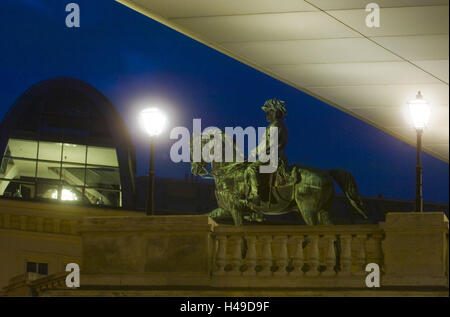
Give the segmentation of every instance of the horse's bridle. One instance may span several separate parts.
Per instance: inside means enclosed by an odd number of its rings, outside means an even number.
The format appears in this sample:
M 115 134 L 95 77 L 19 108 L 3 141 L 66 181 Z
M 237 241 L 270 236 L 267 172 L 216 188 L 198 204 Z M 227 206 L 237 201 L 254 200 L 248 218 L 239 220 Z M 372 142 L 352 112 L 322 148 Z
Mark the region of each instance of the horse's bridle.
M 208 171 L 204 165 L 202 164 L 200 164 L 201 168 L 201 171 L 204 173 L 198 173 L 196 174 L 205 179 L 214 179 L 214 175 L 215 176 L 213 172 L 212 171 Z M 207 176 L 207 175 L 211 175 L 212 176 Z

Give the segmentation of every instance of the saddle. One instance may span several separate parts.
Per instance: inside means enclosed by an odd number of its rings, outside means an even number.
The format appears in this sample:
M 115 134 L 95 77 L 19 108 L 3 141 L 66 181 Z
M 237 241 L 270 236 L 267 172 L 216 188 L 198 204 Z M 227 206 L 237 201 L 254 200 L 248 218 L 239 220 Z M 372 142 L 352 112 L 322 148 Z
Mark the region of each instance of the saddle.
M 260 206 L 253 206 L 251 208 L 266 214 L 275 213 L 277 214 L 286 209 L 292 204 L 294 197 L 294 191 L 295 185 L 300 181 L 301 177 L 300 172 L 293 166 L 290 167 L 280 166 L 277 171 L 271 174 L 261 174 L 262 177 L 260 181 L 260 193 L 262 202 Z

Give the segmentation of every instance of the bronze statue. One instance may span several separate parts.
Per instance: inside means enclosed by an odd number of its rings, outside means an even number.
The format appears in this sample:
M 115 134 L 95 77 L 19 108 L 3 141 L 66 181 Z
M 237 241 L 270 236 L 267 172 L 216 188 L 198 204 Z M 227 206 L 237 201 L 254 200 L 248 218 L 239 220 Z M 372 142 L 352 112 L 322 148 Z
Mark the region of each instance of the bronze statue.
M 285 153 L 285 150 L 288 138 L 288 133 L 287 128 L 283 121 L 287 112 L 285 108 L 285 102 L 275 98 L 273 98 L 266 101 L 262 108 L 266 113 L 266 119 L 270 124 L 266 131 L 266 134 L 258 147 L 252 151 L 251 155 L 256 156 L 257 152 L 265 151 L 267 155 L 269 155 L 270 131 L 270 127 L 276 127 L 278 130 L 278 153 L 277 151 L 278 159 L 278 171 L 283 172 L 287 165 L 287 157 Z M 268 163 L 257 160 L 258 161 L 253 162 L 246 168 L 244 176 L 245 180 L 250 186 L 249 194 L 247 198 L 249 202 L 257 206 L 261 203 L 260 197 L 261 195 L 259 188 L 259 167 Z
M 282 121 L 287 112 L 283 101 L 276 99 L 269 99 L 262 108 L 266 113 L 270 126 L 278 127 L 278 153 L 279 165 L 275 172 L 268 174 L 259 172 L 260 161 L 250 162 L 246 160 L 242 162 L 218 162 L 213 160 L 209 163 L 204 161 L 198 162 L 191 162 L 191 173 L 204 177 L 211 175 L 215 181 L 215 194 L 218 204 L 218 208 L 209 213 L 209 217 L 216 218 L 227 215 L 231 215 L 236 226 L 243 225 L 244 217 L 251 221 L 264 221 L 264 215 L 274 215 L 297 211 L 301 214 L 307 225 L 328 225 L 333 224 L 330 216 L 330 212 L 334 191 L 333 180 L 338 184 L 353 207 L 365 218 L 367 217 L 361 198 L 358 191 L 356 182 L 350 172 L 341 169 L 325 170 L 296 164 L 289 166 L 285 151 L 287 140 L 287 129 Z M 268 150 L 267 143 L 271 136 L 267 133 L 260 145 L 252 153 Z M 222 148 L 225 148 L 225 133 L 221 133 Z M 200 137 L 202 147 L 210 140 Z M 234 143 L 234 152 L 238 151 Z M 210 170 L 206 169 L 210 164 Z

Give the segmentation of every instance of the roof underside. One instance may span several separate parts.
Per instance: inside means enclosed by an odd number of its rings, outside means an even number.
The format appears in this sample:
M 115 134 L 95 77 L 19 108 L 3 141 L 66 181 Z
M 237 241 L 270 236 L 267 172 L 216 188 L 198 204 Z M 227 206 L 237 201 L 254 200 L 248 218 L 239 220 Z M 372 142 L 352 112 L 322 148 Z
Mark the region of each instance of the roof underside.
M 377 127 L 415 146 L 415 133 L 405 111 L 407 101 L 414 98 L 419 89 L 430 103 L 432 111 L 428 127 L 423 136 L 423 142 L 425 151 L 448 163 L 449 152 L 449 0 L 374 0 L 380 7 L 380 28 L 370 28 L 365 25 L 367 0 L 162 0 L 115 0 L 164 24 L 321 100 Z

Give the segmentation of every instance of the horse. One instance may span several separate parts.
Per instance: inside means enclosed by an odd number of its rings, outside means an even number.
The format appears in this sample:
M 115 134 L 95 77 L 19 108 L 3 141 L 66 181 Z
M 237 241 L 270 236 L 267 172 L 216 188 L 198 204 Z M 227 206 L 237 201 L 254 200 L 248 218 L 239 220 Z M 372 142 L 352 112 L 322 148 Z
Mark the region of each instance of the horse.
M 223 160 L 217 160 L 217 155 L 212 154 L 211 150 L 205 154 L 211 156 L 204 161 L 202 157 L 201 162 L 193 162 L 191 154 L 191 173 L 197 176 L 215 179 L 215 192 L 218 208 L 207 214 L 213 219 L 231 215 L 235 226 L 243 226 L 245 218 L 251 221 L 262 221 L 265 215 L 279 215 L 294 211 L 299 212 L 307 225 L 333 225 L 330 212 L 335 191 L 333 182 L 337 183 L 350 203 L 356 211 L 367 220 L 367 215 L 354 178 L 350 172 L 342 169 L 323 170 L 318 168 L 295 164 L 289 167 L 291 177 L 286 184 L 275 185 L 273 180 L 278 178 L 277 172 L 271 174 L 260 174 L 262 184 L 265 178 L 268 189 L 265 195 L 265 202 L 257 206 L 245 200 L 251 187 L 245 177 L 245 171 L 251 162 L 246 160 L 227 162 Z M 199 136 L 201 147 L 212 140 L 208 137 Z M 225 148 L 226 136 L 221 130 L 221 138 L 221 149 Z M 238 150 L 234 141 L 233 143 L 234 158 Z M 192 155 L 192 139 L 190 146 Z

